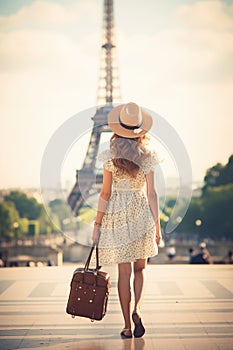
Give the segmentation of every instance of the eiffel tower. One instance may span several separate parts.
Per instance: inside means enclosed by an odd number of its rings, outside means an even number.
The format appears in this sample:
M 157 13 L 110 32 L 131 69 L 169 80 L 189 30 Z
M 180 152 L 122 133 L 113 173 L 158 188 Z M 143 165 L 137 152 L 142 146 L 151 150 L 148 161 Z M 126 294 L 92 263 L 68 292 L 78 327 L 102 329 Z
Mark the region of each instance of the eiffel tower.
M 76 171 L 76 182 L 68 198 L 68 203 L 71 208 L 74 215 L 78 216 L 80 208 L 87 197 L 99 191 L 100 185 L 103 179 L 103 174 L 96 174 L 96 161 L 100 142 L 101 134 L 104 132 L 111 132 L 107 123 L 107 116 L 113 107 L 113 103 L 120 100 L 120 92 L 118 76 L 118 71 L 116 61 L 116 48 L 114 34 L 114 21 L 113 0 L 104 0 L 103 27 L 102 31 L 103 35 L 101 49 L 101 58 L 100 71 L 97 94 L 97 107 L 96 112 L 93 118 L 93 126 L 90 139 L 82 169 Z

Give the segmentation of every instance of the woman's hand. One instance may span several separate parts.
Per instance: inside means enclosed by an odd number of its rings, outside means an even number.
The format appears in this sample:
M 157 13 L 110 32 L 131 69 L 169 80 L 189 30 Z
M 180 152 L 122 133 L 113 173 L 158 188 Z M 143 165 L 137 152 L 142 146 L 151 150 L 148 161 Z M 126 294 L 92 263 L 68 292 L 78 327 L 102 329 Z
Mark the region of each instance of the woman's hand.
M 162 240 L 162 236 L 161 231 L 159 220 L 157 220 L 155 224 L 156 228 L 156 244 L 159 245 Z
M 160 242 L 161 244 L 162 239 L 162 235 L 160 234 L 156 234 L 156 243 L 159 247 Z
M 92 241 L 96 244 L 98 243 L 100 234 L 100 227 L 98 226 L 94 226 L 92 237 Z
M 162 240 L 162 236 L 160 232 L 158 233 L 156 233 L 156 244 L 159 245 Z

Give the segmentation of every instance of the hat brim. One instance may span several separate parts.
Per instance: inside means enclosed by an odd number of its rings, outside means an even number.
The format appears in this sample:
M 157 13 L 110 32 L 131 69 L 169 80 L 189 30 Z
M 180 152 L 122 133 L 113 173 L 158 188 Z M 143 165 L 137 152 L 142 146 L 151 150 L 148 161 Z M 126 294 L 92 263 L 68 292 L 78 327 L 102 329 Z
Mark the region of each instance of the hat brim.
M 141 108 L 142 116 L 142 124 L 140 127 L 141 132 L 134 132 L 138 130 L 130 130 L 126 128 L 121 125 L 119 120 L 120 112 L 122 108 L 125 104 L 122 104 L 117 106 L 112 109 L 108 116 L 108 124 L 110 129 L 116 134 L 123 137 L 130 138 L 136 138 L 142 136 L 148 132 L 151 128 L 153 123 L 153 120 L 151 116 L 146 111 Z

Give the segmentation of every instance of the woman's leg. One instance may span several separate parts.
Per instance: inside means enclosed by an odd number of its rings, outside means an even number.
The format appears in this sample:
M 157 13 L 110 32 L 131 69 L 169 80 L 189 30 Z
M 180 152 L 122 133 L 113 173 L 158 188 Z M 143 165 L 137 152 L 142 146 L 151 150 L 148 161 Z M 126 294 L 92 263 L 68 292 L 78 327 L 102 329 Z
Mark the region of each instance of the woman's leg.
M 130 279 L 132 270 L 131 265 L 131 263 L 120 263 L 122 264 L 118 264 L 118 290 L 121 307 L 125 323 L 125 328 L 130 330 L 130 332 L 125 332 L 126 335 L 130 335 L 131 331 L 130 309 L 131 298 Z
M 145 276 L 145 270 L 147 262 L 147 259 L 138 259 L 134 264 L 134 295 L 135 299 L 134 310 L 132 316 L 132 317 L 135 327 L 133 332 L 135 337 L 141 337 L 144 335 L 145 331 L 140 314 L 139 308 L 140 308 L 142 301 L 144 288 Z
M 139 312 L 139 309 L 141 305 L 143 297 L 144 286 L 145 278 L 145 269 L 147 264 L 147 260 L 145 259 L 139 259 L 134 262 L 134 293 L 135 301 L 134 308 L 134 312 Z

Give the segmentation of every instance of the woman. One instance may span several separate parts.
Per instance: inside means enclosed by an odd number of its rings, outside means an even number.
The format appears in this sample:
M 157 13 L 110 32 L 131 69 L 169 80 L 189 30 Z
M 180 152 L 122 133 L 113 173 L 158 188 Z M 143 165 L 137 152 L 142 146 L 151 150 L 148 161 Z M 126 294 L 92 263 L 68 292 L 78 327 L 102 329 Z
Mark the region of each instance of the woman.
M 110 150 L 102 153 L 98 158 L 104 162 L 103 184 L 99 199 L 97 215 L 95 221 L 92 239 L 99 247 L 99 259 L 101 265 L 112 264 L 118 264 L 118 292 L 125 325 L 121 333 L 121 338 L 132 338 L 130 311 L 131 297 L 130 279 L 133 265 L 134 277 L 134 306 L 132 316 L 135 337 L 141 337 L 145 332 L 140 313 L 140 306 L 142 301 L 144 282 L 145 278 L 144 274 L 147 262 L 147 258 L 155 255 L 159 252 L 157 246 L 160 242 L 161 236 L 158 208 L 158 200 L 154 185 L 154 167 L 157 162 L 156 154 L 146 149 L 145 145 L 147 138 L 146 134 L 152 126 L 152 117 L 135 103 L 129 103 L 113 108 L 108 117 L 108 124 L 113 133 L 110 143 Z M 146 194 L 143 190 L 146 185 Z

